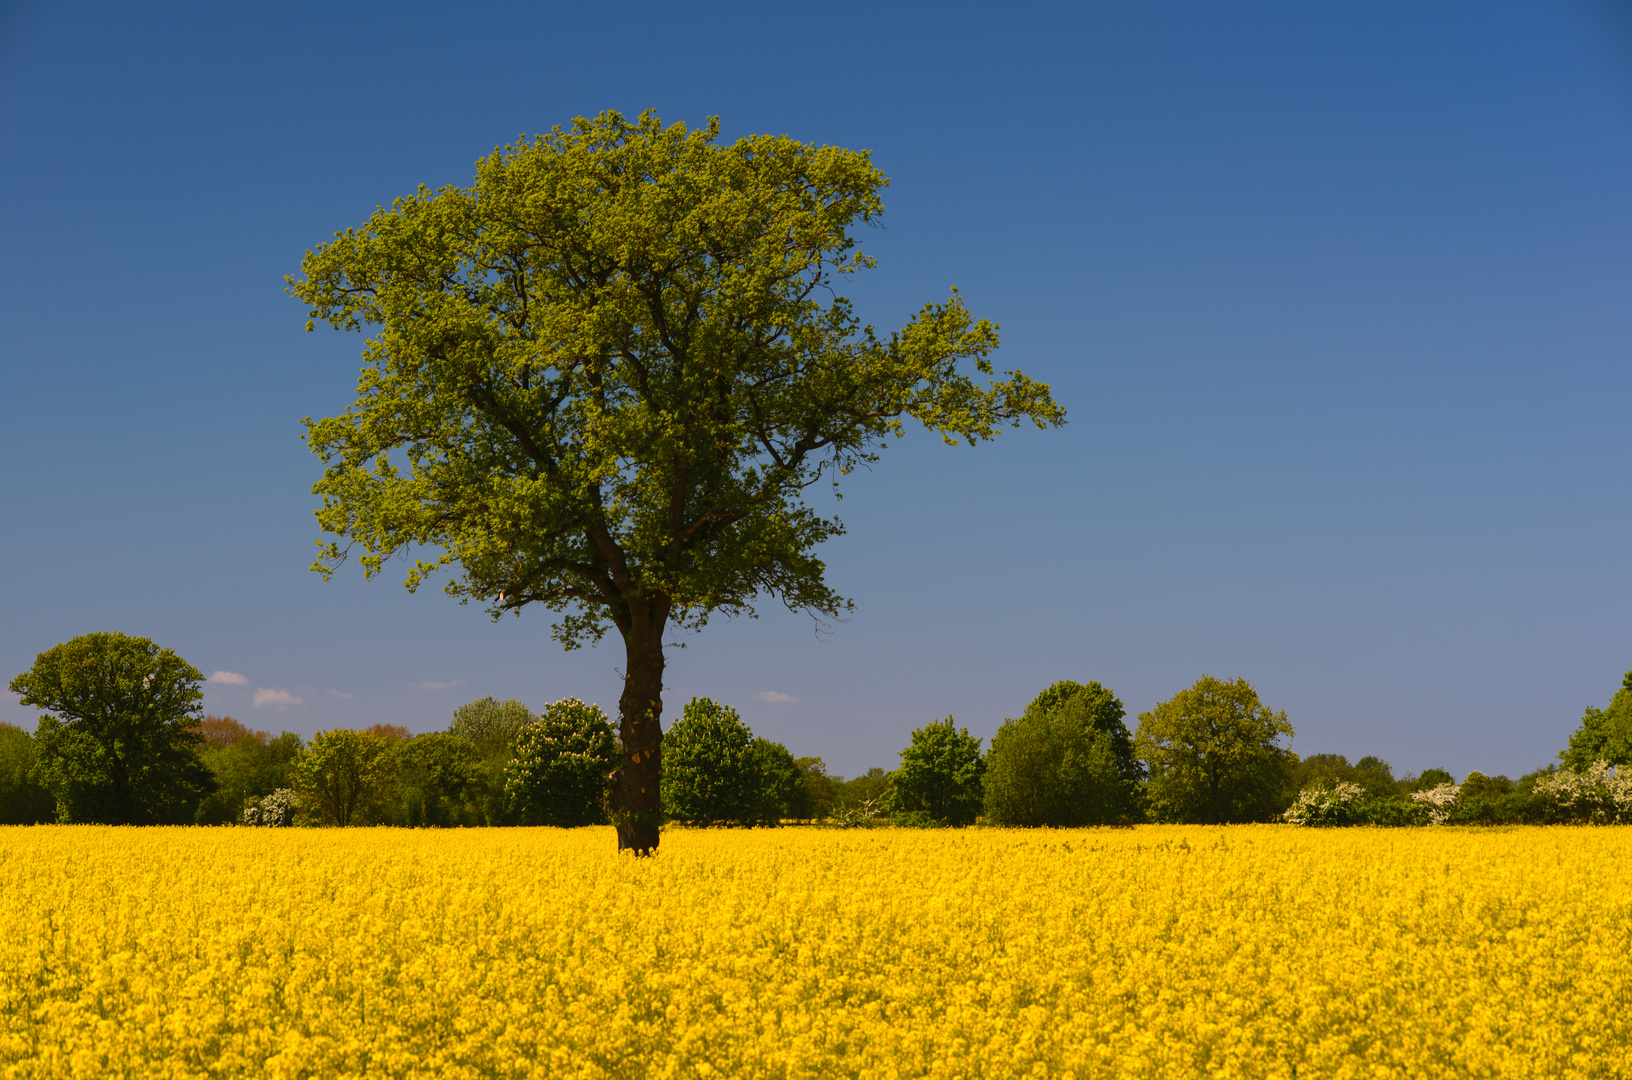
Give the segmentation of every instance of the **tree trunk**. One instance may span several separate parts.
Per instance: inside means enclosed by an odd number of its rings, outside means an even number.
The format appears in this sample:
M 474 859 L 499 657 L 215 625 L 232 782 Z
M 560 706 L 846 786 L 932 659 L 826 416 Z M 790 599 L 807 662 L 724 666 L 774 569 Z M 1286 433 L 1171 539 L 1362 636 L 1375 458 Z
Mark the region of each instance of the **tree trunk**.
M 632 850 L 639 856 L 652 855 L 658 846 L 661 817 L 660 797 L 662 684 L 664 669 L 662 634 L 666 618 L 661 615 L 632 618 L 629 630 L 624 633 L 626 648 L 625 687 L 619 702 L 621 763 L 615 772 L 607 806 L 610 819 L 617 828 L 619 850 Z

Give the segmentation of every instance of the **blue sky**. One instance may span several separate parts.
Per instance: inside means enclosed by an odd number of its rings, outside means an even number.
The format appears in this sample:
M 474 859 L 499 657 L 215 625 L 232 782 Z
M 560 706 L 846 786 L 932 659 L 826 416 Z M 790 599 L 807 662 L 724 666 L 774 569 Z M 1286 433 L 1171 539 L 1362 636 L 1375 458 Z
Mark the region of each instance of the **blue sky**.
M 880 265 L 851 291 L 864 315 L 886 330 L 956 284 L 974 311 L 1003 324 L 1001 363 L 1050 382 L 1072 423 L 969 450 L 917 433 L 847 485 L 846 536 L 825 549 L 832 584 L 858 604 L 854 618 L 826 637 L 770 600 L 759 619 L 717 624 L 670 653 L 669 714 L 695 693 L 736 705 L 756 730 L 847 774 L 894 762 L 911 729 L 948 713 L 983 737 L 1054 679 L 1100 679 L 1135 715 L 1204 674 L 1247 677 L 1296 727 L 1295 751 L 1383 755 L 1401 774 L 1431 766 L 1519 774 L 1552 759 L 1588 704 L 1604 704 L 1632 662 L 1632 294 L 1632 19 L 1612 3 L 670 5 L 14 3 L 0 6 L 0 317 L 0 672 L 9 677 L 58 640 L 96 629 L 151 636 L 211 673 L 207 708 L 277 732 L 392 722 L 434 731 L 459 703 L 490 693 L 538 705 L 568 695 L 614 705 L 621 647 L 561 653 L 541 612 L 496 623 L 432 590 L 312 574 L 316 464 L 301 439 L 300 418 L 341 412 L 351 399 L 362 338 L 302 331 L 305 312 L 281 290 L 306 249 L 419 185 L 465 184 L 493 146 L 608 107 L 694 123 L 719 114 L 727 137 L 765 131 L 871 151 L 889 177 L 884 229 L 863 236 Z M 33 713 L 0 695 L 0 719 L 32 727 Z

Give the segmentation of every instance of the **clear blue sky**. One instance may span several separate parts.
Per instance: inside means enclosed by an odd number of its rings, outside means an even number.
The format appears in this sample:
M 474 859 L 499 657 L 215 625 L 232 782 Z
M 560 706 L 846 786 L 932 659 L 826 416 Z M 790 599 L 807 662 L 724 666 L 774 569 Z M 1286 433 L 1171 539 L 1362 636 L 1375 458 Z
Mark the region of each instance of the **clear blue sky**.
M 492 146 L 607 107 L 696 123 L 718 113 L 728 136 L 765 131 L 871 151 L 890 178 L 884 230 L 865 239 L 882 264 L 853 293 L 866 316 L 887 329 L 952 285 L 1004 330 L 1001 361 L 1051 383 L 1071 426 L 953 450 L 919 432 L 850 484 L 842 513 L 851 533 L 825 550 L 833 585 L 857 602 L 856 616 L 826 639 L 771 600 L 759 620 L 717 624 L 670 655 L 669 716 L 693 693 L 735 704 L 756 730 L 847 774 L 894 762 L 911 728 L 949 713 L 983 737 L 1054 679 L 1102 680 L 1137 714 L 1205 674 L 1246 677 L 1296 725 L 1295 751 L 1382 755 L 1402 773 L 1431 766 L 1518 774 L 1551 760 L 1589 703 L 1604 704 L 1632 659 L 1632 22 L 1621 5 L 1564 2 L 676 5 L 635 1 L 614 5 L 5 3 L 0 17 L 0 665 L 7 679 L 53 643 L 95 629 L 146 635 L 243 684 L 210 683 L 206 706 L 276 732 L 388 722 L 434 731 L 459 703 L 489 693 L 538 705 L 569 694 L 613 706 L 621 648 L 559 652 L 542 613 L 496 623 L 434 591 L 311 574 L 317 468 L 297 421 L 341 411 L 351 399 L 362 338 L 302 331 L 305 312 L 281 290 L 307 248 L 418 185 L 465 184 Z M 33 713 L 0 695 L 0 718 L 32 727 Z

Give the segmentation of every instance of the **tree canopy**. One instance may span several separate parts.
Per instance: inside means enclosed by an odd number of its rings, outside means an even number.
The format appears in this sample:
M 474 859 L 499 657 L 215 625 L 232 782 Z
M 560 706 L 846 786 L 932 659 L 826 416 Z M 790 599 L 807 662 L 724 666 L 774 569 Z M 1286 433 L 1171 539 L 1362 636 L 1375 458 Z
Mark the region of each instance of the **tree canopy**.
M 1276 712 L 1263 705 L 1255 689 L 1242 677 L 1230 682 L 1204 675 L 1192 686 L 1139 716 L 1135 739 L 1136 750 L 1149 767 L 1149 800 L 1156 820 L 1215 824 L 1269 819 L 1282 811 L 1290 800 L 1290 755 L 1280 740 L 1290 740 L 1295 732 L 1284 711 Z
M 955 727 L 953 716 L 948 716 L 913 730 L 908 746 L 900 752 L 900 766 L 891 775 L 891 802 L 893 811 L 924 814 L 935 823 L 953 826 L 966 826 L 974 823 L 982 807 L 985 763 L 981 753 L 981 739 L 970 735 L 967 729 Z
M 490 695 L 454 709 L 448 733 L 471 741 L 485 754 L 502 754 L 508 757 L 520 732 L 538 719 L 521 701 L 512 698 L 502 702 Z
M 515 755 L 506 768 L 506 792 L 524 823 L 566 827 L 606 823 L 605 797 L 609 777 L 617 763 L 616 739 L 606 716 L 597 706 L 569 697 L 546 707 L 537 721 L 524 728 L 515 740 Z
M 610 803 L 621 846 L 649 852 L 657 843 L 663 638 L 666 627 L 701 628 L 712 614 L 749 615 L 762 594 L 822 618 L 850 607 L 826 582 L 816 547 L 844 530 L 805 501 L 806 489 L 876 460 L 880 448 L 913 420 L 953 443 L 990 440 L 1005 426 L 1065 422 L 1047 387 L 1014 370 L 997 379 L 987 356 L 999 345 L 996 325 L 972 316 L 955 290 L 885 336 L 862 324 L 836 286 L 872 263 L 849 229 L 878 222 L 886 179 L 866 153 L 761 134 L 722 144 L 717 119 L 698 129 L 608 112 L 497 150 L 478 163 L 474 186 L 417 190 L 309 252 L 289 291 L 337 330 L 371 330 L 356 401 L 343 415 L 306 421 L 308 443 L 324 462 L 319 525 L 345 541 L 327 543 L 314 567 L 326 575 L 353 552 L 371 577 L 395 554 L 424 550 L 407 575 L 410 589 L 446 568 L 448 593 L 497 615 L 536 604 L 556 612 L 555 635 L 569 648 L 618 628 L 627 649 L 620 729 L 622 755 Z
M 394 742 L 384 735 L 370 731 L 335 729 L 317 733 L 294 764 L 293 786 L 301 797 L 303 809 L 324 824 L 345 827 L 368 816 L 373 801 L 378 798 L 380 783 L 387 776 L 386 763 Z
M 1139 782 L 1144 770 L 1133 754 L 1132 740 L 1122 720 L 1124 708 L 1112 692 L 1097 682 L 1085 684 L 1062 681 L 1041 692 L 1018 719 L 1006 719 L 993 737 L 986 761 L 984 816 L 993 825 L 1074 827 L 1137 819 Z
M 699 825 L 724 824 L 758 824 L 763 798 L 764 779 L 759 770 L 760 759 L 752 733 L 735 710 L 711 699 L 694 697 L 686 704 L 682 716 L 663 737 L 667 761 L 662 778 L 662 803 L 669 818 Z
M 52 713 L 40 719 L 35 737 L 38 775 L 56 793 L 59 821 L 134 824 L 191 822 L 200 799 L 215 789 L 215 781 L 197 753 L 202 741 L 198 712 L 204 675 L 174 652 L 146 639 L 115 633 L 91 633 L 75 637 L 39 654 L 30 670 L 15 677 L 9 687 L 24 703 Z

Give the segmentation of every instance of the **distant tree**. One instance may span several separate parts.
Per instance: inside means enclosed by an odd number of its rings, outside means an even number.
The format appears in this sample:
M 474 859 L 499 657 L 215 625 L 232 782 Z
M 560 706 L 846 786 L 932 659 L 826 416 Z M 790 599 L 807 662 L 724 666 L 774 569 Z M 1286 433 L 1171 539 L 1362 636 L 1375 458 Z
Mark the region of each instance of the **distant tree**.
M 335 729 L 318 733 L 297 759 L 294 770 L 294 789 L 300 797 L 302 810 L 322 824 L 343 827 L 363 823 L 373 808 L 387 774 L 385 759 L 393 744 L 379 734 L 345 729 Z
M 1466 775 L 1460 786 L 1457 797 L 1446 818 L 1448 824 L 1509 825 L 1545 821 L 1547 807 L 1534 797 L 1534 786 L 1544 772 L 1530 773 L 1517 782 L 1502 774 L 1491 776 L 1474 771 Z
M 1134 744 L 1149 770 L 1149 792 L 1152 815 L 1162 822 L 1218 823 L 1272 820 L 1291 804 L 1290 755 L 1280 742 L 1294 735 L 1285 713 L 1268 710 L 1248 681 L 1239 678 L 1230 683 L 1205 675 L 1192 686 L 1140 716 Z
M 984 816 L 988 825 L 1070 827 L 1113 823 L 1130 815 L 1133 790 L 1119 768 L 1113 739 L 1086 719 L 1082 696 L 1065 700 L 1051 708 L 1028 708 L 1020 718 L 1005 720 L 993 737 L 986 761 L 984 784 Z
M 58 821 L 118 824 L 184 823 L 192 821 L 198 802 L 215 788 L 213 778 L 197 753 L 202 740 L 198 714 L 203 674 L 172 651 L 145 639 L 116 633 L 92 633 L 73 638 L 38 655 L 32 668 L 11 680 L 10 688 L 24 703 L 54 714 L 40 718 L 35 737 L 38 776 L 56 795 Z
M 216 791 L 201 801 L 195 815 L 197 824 L 210 825 L 236 823 L 242 820 L 244 810 L 277 790 L 290 787 L 293 763 L 303 744 L 297 733 L 285 732 L 274 739 L 265 731 L 250 729 L 231 717 L 206 716 L 201 726 L 205 741 L 199 753 L 216 782 Z
M 900 767 L 891 774 L 891 812 L 922 813 L 935 823 L 953 826 L 973 824 L 982 807 L 984 763 L 981 753 L 981 739 L 969 735 L 967 729 L 955 727 L 952 716 L 913 730 L 909 745 L 900 752 Z
M 512 698 L 501 702 L 490 695 L 460 707 L 454 711 L 449 733 L 468 739 L 478 746 L 482 756 L 482 781 L 471 795 L 480 812 L 484 825 L 517 824 L 519 812 L 507 795 L 507 768 L 514 754 L 516 738 L 523 729 L 539 719 L 521 701 Z
M 499 753 L 509 755 L 520 732 L 539 718 L 517 699 L 508 699 L 501 702 L 490 695 L 456 708 L 448 732 L 474 742 L 484 755 Z
M 664 734 L 663 807 L 669 818 L 697 825 L 752 824 L 761 818 L 762 786 L 754 751 L 754 737 L 735 710 L 709 699 L 693 697 L 684 708 L 683 716 Z
M 833 812 L 837 799 L 836 779 L 829 775 L 824 760 L 820 757 L 802 757 L 794 760 L 800 774 L 798 793 L 788 816 L 798 819 L 821 819 L 829 817 Z
M 1125 712 L 1123 704 L 1112 691 L 1095 680 L 1084 684 L 1062 679 L 1043 691 L 1027 706 L 1027 713 L 1037 714 L 1052 712 L 1072 703 L 1087 724 L 1108 738 L 1118 774 L 1130 785 L 1145 779 L 1146 770 L 1135 751 L 1132 736 L 1124 722 Z
M 1292 788 L 1299 792 L 1312 788 L 1331 788 L 1340 783 L 1353 783 L 1355 770 L 1348 761 L 1346 755 L 1333 753 L 1319 753 L 1301 757 L 1291 762 L 1289 774 Z
M 955 292 L 885 336 L 862 324 L 836 286 L 873 261 L 857 250 L 851 227 L 877 220 L 885 178 L 864 153 L 758 134 L 721 146 L 717 119 L 698 129 L 607 112 L 490 154 L 470 188 L 420 189 L 308 252 L 291 291 L 316 319 L 346 331 L 373 330 L 355 404 L 341 415 L 308 422 L 308 442 L 325 463 L 319 523 L 346 543 L 329 545 L 316 568 L 327 574 L 353 550 L 369 575 L 410 547 L 434 553 L 410 569 L 409 586 L 457 564 L 446 590 L 500 615 L 534 603 L 559 613 L 555 634 L 570 649 L 616 628 L 625 646 L 620 763 L 611 803 L 620 847 L 648 854 L 658 843 L 664 641 L 671 628 L 700 629 L 712 615 L 747 613 L 767 594 L 792 609 L 834 615 L 848 606 L 827 584 L 817 550 L 843 527 L 813 510 L 805 493 L 871 462 L 913 420 L 951 442 L 984 442 L 1023 420 L 1045 428 L 1065 419 L 1046 387 L 1013 370 L 999 379 L 987 357 L 998 345 L 997 327 L 973 318 Z
M 1628 672 L 1606 708 L 1601 710 L 1588 705 L 1577 729 L 1570 737 L 1569 745 L 1557 755 L 1566 766 L 1578 772 L 1583 771 L 1599 760 L 1617 766 L 1632 764 L 1632 672 Z
M 755 738 L 750 753 L 752 768 L 758 779 L 759 797 L 753 818 L 755 824 L 777 826 L 785 819 L 805 816 L 794 812 L 801 807 L 804 788 L 804 774 L 791 753 L 780 743 L 761 738 Z
M 1398 781 L 1399 789 L 1407 794 L 1430 790 L 1447 785 L 1455 785 L 1454 776 L 1446 770 L 1438 768 L 1424 769 L 1420 774 L 1408 775 Z
M 480 815 L 472 799 L 482 783 L 481 753 L 472 741 L 447 733 L 429 733 L 404 741 L 397 741 L 384 755 L 381 772 L 389 777 L 393 797 L 389 815 L 390 823 L 411 827 L 445 827 L 479 824 Z
M 1384 760 L 1374 755 L 1368 755 L 1359 759 L 1354 765 L 1355 779 L 1372 797 L 1379 797 L 1395 794 L 1398 783 L 1393 775 L 1391 766 Z
M 270 733 L 264 730 L 253 730 L 231 716 L 219 716 L 211 714 L 204 716 L 200 722 L 200 734 L 204 744 L 220 747 L 234 746 L 245 739 L 251 738 L 268 745 L 271 740 Z
M 605 803 L 612 772 L 617 767 L 617 744 L 612 725 L 599 707 L 570 697 L 547 706 L 537 721 L 523 728 L 514 741 L 515 753 L 506 770 L 508 796 L 523 824 L 572 827 L 607 823 Z
M 36 756 L 33 740 L 26 732 L 11 724 L 0 722 L 0 825 L 23 825 L 48 823 L 54 820 L 56 803 L 54 796 L 40 781 L 36 773 Z
M 1038 694 L 1019 719 L 1006 720 L 994 737 L 987 758 L 985 817 L 989 824 L 1032 826 L 1086 825 L 1141 820 L 1143 766 L 1134 754 L 1132 737 L 1123 722 L 1124 708 L 1113 692 L 1097 682 L 1060 681 Z
M 836 809 L 848 812 L 858 811 L 870 804 L 880 808 L 888 799 L 891 781 L 889 773 L 881 767 L 873 766 L 863 773 L 848 780 L 834 779 Z
M 1289 754 L 1291 789 L 1300 792 L 1313 788 L 1329 789 L 1341 783 L 1358 785 L 1367 798 L 1391 797 L 1401 791 L 1388 763 L 1377 756 L 1367 756 L 1352 765 L 1343 754 L 1321 753 L 1301 757 Z

